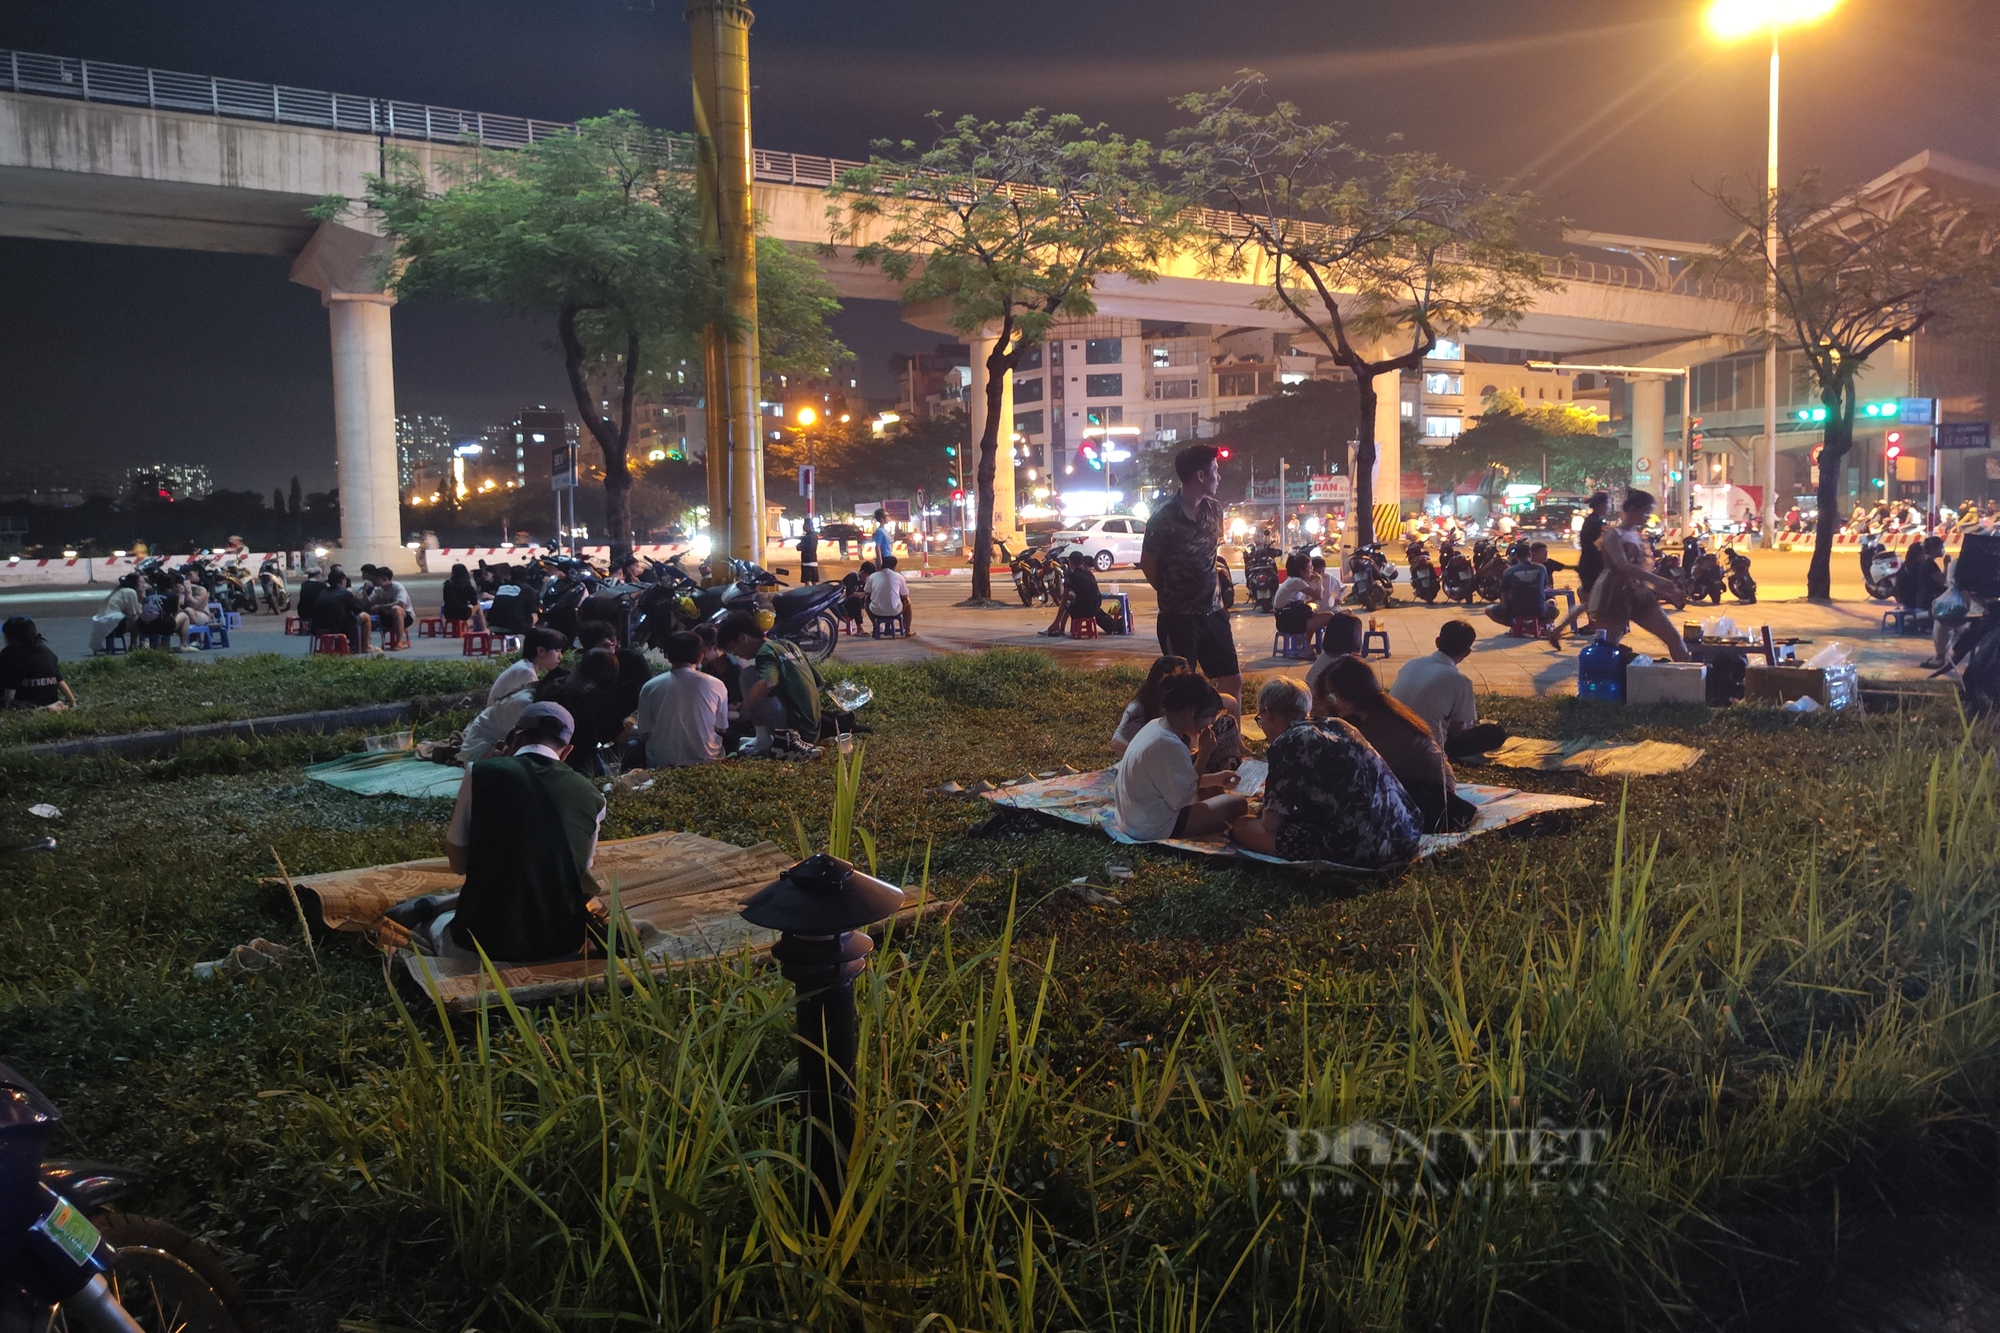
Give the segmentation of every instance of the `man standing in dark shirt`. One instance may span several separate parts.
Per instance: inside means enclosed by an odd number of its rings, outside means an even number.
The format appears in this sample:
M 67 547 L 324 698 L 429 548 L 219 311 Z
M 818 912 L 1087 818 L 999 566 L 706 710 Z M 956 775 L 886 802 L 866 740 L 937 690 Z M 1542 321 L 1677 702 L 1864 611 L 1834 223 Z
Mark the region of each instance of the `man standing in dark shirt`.
M 1561 649 L 1563 630 L 1572 626 L 1587 610 L 1591 592 L 1603 567 L 1603 557 L 1600 545 L 1610 498 L 1607 492 L 1599 491 L 1592 495 L 1588 504 L 1588 511 L 1578 534 L 1579 553 L 1577 571 L 1581 589 L 1576 603 L 1559 622 L 1548 631 L 1548 639 L 1554 647 Z
M 1193 443 L 1175 455 L 1175 470 L 1182 483 L 1177 493 L 1158 508 L 1147 521 L 1140 564 L 1143 575 L 1156 591 L 1158 602 L 1157 634 L 1163 654 L 1182 657 L 1195 663 L 1223 697 L 1232 721 L 1241 711 L 1241 675 L 1236 649 L 1221 595 L 1216 559 L 1221 533 L 1222 509 L 1216 498 L 1220 480 L 1217 448 Z

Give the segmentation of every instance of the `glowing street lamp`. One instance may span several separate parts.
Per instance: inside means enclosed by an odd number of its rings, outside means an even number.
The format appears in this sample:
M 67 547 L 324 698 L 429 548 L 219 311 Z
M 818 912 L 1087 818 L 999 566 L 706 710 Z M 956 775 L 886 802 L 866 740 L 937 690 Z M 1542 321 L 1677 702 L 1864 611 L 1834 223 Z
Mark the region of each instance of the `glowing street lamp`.
M 1769 271 L 1767 278 L 1765 409 L 1765 441 L 1766 461 L 1762 521 L 1763 538 L 1768 543 L 1774 530 L 1777 435 L 1778 354 L 1777 239 L 1774 213 L 1779 185 L 1779 145 L 1780 33 L 1784 28 L 1808 25 L 1829 16 L 1841 0 L 1711 0 L 1704 16 L 1711 35 L 1727 44 L 1769 30 L 1770 43 L 1765 244 Z

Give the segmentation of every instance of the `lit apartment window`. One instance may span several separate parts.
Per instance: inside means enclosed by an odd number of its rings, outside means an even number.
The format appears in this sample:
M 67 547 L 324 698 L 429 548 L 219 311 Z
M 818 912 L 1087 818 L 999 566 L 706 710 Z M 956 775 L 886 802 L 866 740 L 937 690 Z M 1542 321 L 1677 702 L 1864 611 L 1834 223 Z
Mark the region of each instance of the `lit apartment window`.
M 1216 392 L 1218 397 L 1251 397 L 1259 393 L 1259 374 L 1255 371 L 1227 371 L 1216 374 Z
M 1426 359 L 1430 361 L 1463 361 L 1463 345 L 1456 341 L 1439 339 Z
M 1301 372 L 1280 371 L 1277 376 L 1278 382 L 1282 385 L 1294 385 L 1303 383 L 1308 381 L 1310 377 L 1307 373 Z
M 1045 382 L 1040 376 L 1026 380 L 1017 380 L 1014 385 L 1014 398 L 1017 403 L 1036 402 L 1043 401 Z
M 1038 435 L 1043 433 L 1045 428 L 1044 412 L 1040 410 L 1025 412 L 1016 412 L 1014 419 L 1014 432 L 1023 435 Z
M 1085 389 L 1086 397 L 1095 398 L 1117 398 L 1123 396 L 1123 375 L 1114 373 L 1090 375 L 1085 376 Z
M 1171 347 L 1164 345 L 1155 345 L 1150 348 L 1151 364 L 1154 368 L 1166 368 L 1171 366 L 1172 362 Z
M 1458 417 L 1438 416 L 1431 416 L 1424 419 L 1424 436 L 1431 438 L 1447 438 L 1461 435 L 1463 428 L 1462 419 Z
M 1442 396 L 1455 396 L 1463 393 L 1463 376 L 1456 374 L 1437 372 L 1427 372 L 1424 376 L 1424 391 L 1428 394 Z
M 1415 416 L 1415 404 L 1407 400 L 1403 400 L 1400 404 L 1401 416 L 1405 418 L 1409 418 L 1413 419 Z
M 1122 338 L 1087 339 L 1084 346 L 1086 364 L 1118 364 L 1122 362 Z

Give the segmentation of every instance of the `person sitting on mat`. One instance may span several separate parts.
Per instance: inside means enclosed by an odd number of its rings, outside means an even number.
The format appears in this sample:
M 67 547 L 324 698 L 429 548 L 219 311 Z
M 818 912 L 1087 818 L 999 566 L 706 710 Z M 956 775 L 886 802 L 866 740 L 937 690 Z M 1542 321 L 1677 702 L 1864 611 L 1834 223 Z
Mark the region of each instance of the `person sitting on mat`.
M 1383 691 L 1375 671 L 1362 659 L 1350 655 L 1332 659 L 1317 681 L 1312 698 L 1314 717 L 1336 717 L 1352 725 L 1383 759 L 1418 809 L 1423 832 L 1435 833 L 1458 831 L 1470 826 L 1477 808 L 1457 795 L 1454 770 L 1429 727 L 1406 706 Z
M 1351 725 L 1338 719 L 1311 720 L 1306 692 L 1290 678 L 1274 678 L 1263 685 L 1257 696 L 1258 722 L 1271 739 L 1267 752 L 1268 767 L 1261 815 L 1237 817 L 1229 829 L 1236 841 L 1249 850 L 1291 861 L 1323 861 L 1365 869 L 1381 869 L 1411 860 L 1420 847 L 1420 815 L 1415 804 L 1383 760 Z
M 487 704 L 495 704 L 521 690 L 532 690 L 541 679 L 559 666 L 567 643 L 560 631 L 537 626 L 523 634 L 519 659 L 503 670 L 489 688 Z
M 1122 713 L 1110 741 L 1113 757 L 1122 758 L 1130 745 L 1147 723 L 1160 716 L 1162 710 L 1161 693 L 1167 678 L 1192 673 L 1194 667 L 1184 658 L 1172 654 L 1158 657 L 1149 670 L 1146 679 Z
M 590 780 L 566 765 L 574 721 L 561 705 L 535 701 L 523 710 L 507 743 L 508 754 L 468 765 L 445 839 L 448 865 L 466 879 L 450 910 L 434 918 L 427 927 L 428 942 L 445 956 L 472 957 L 479 952 L 496 962 L 530 962 L 572 957 L 582 953 L 591 929 L 589 903 L 598 890 L 590 874 L 606 804 Z
M 1445 622 L 1435 640 L 1438 652 L 1407 663 L 1397 677 L 1390 693 L 1427 724 L 1446 755 L 1458 761 L 1495 750 L 1507 739 L 1507 732 L 1497 723 L 1479 721 L 1472 682 L 1458 669 L 1477 641 L 1477 632 L 1469 621 L 1455 619 Z
M 1209 730 L 1225 709 L 1221 696 L 1207 680 L 1197 675 L 1168 676 L 1161 690 L 1162 714 L 1141 728 L 1118 764 L 1115 788 L 1118 823 L 1130 838 L 1147 841 L 1184 837 L 1199 838 L 1220 833 L 1249 809 L 1246 799 L 1232 791 L 1236 774 L 1227 772 L 1207 777 L 1198 776 L 1194 756 L 1194 738 Z

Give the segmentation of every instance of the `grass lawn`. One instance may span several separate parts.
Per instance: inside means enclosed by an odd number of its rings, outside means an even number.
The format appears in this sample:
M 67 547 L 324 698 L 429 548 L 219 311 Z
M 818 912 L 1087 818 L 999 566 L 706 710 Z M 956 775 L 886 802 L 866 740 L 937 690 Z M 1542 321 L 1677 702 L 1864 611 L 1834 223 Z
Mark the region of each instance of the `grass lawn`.
M 698 969 L 636 993 L 479 1023 L 400 1013 L 377 958 L 338 940 L 309 962 L 253 977 L 198 983 L 187 968 L 255 935 L 297 942 L 290 903 L 257 885 L 279 855 L 294 874 L 437 853 L 444 803 L 351 796 L 300 780 L 299 767 L 343 748 L 340 737 L 192 747 L 157 763 L 0 761 L 0 838 L 48 832 L 23 809 L 43 799 L 63 808 L 58 857 L 0 865 L 0 1053 L 64 1106 L 68 1150 L 152 1168 L 145 1204 L 224 1245 L 285 1328 L 567 1328 L 623 1316 L 651 1326 L 915 1327 L 929 1313 L 962 1328 L 1672 1328 L 1751 1318 L 1757 1327 L 1828 1327 L 1860 1274 L 1889 1271 L 1889 1300 L 1911 1300 L 1975 1230 L 1954 1215 L 1993 1209 L 1988 1110 L 2000 1033 L 1993 997 L 2000 828 L 1990 738 L 1948 708 L 1881 718 L 1487 700 L 1517 732 L 1689 740 L 1709 751 L 1693 773 L 1632 784 L 1509 772 L 1467 776 L 1593 796 L 1606 804 L 1528 833 L 1490 835 L 1376 889 L 1214 865 L 1011 818 L 981 833 L 986 806 L 938 794 L 939 783 L 1106 761 L 1105 737 L 1138 674 L 1065 671 L 1040 654 L 1003 652 L 849 671 L 876 687 L 857 820 L 875 836 L 883 874 L 968 900 L 958 920 L 883 949 L 857 984 L 863 1023 L 854 1189 L 824 1236 L 805 1229 L 787 1098 L 788 988 L 752 964 Z M 650 792 L 614 796 L 606 836 L 684 828 L 736 842 L 825 835 L 835 778 L 822 764 L 733 763 L 665 775 Z M 1079 876 L 1121 900 L 1094 905 L 1063 887 Z M 288 663 L 302 673 L 428 664 Z
M 64 671 L 80 706 L 68 711 L 12 710 L 0 714 L 0 746 L 151 730 L 403 700 L 486 687 L 505 663 L 485 660 L 413 660 L 319 657 L 295 658 L 263 653 L 198 662 L 166 651 L 140 650 L 127 654 L 99 656 L 65 664 Z

